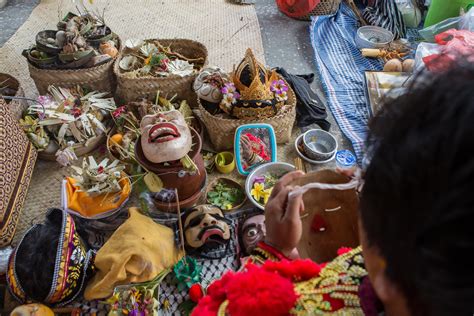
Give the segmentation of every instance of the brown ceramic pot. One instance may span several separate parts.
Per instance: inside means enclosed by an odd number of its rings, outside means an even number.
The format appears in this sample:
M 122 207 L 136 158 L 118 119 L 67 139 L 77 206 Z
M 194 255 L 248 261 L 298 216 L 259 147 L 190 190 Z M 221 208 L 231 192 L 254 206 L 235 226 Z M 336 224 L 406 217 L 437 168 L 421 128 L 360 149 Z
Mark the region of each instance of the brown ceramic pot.
M 177 189 L 180 201 L 184 201 L 193 196 L 199 191 L 200 191 L 204 181 L 206 180 L 206 173 L 203 159 L 201 153 L 202 141 L 198 133 L 194 129 L 190 128 L 193 146 L 190 153 L 188 154 L 200 171 L 193 174 L 185 171 L 180 161 L 171 162 L 166 165 L 163 163 L 153 163 L 147 160 L 143 153 L 141 145 L 141 136 L 137 139 L 135 147 L 135 157 L 140 164 L 148 170 L 157 174 L 163 182 L 164 188 L 169 189 Z

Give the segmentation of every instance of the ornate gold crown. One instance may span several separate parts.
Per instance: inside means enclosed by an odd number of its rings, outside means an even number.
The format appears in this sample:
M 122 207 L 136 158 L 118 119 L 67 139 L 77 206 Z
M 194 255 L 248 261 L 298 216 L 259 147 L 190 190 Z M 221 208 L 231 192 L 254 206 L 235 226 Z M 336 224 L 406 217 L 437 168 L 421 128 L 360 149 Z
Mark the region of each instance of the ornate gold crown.
M 264 66 L 264 65 L 257 61 L 251 49 L 248 47 L 244 58 L 234 70 L 232 74 L 232 80 L 240 95 L 240 100 L 244 101 L 249 100 L 270 100 L 274 99 L 274 95 L 270 88 L 270 86 L 273 81 L 278 79 L 276 72 L 274 71 L 269 72 Z

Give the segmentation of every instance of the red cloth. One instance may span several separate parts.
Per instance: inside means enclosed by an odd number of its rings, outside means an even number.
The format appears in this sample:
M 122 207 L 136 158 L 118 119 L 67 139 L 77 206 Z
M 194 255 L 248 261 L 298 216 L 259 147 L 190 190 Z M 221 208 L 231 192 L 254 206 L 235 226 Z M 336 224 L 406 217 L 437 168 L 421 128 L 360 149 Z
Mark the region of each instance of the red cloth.
M 320 0 L 276 0 L 277 5 L 280 10 L 281 11 L 288 16 L 295 18 L 300 18 L 305 16 L 309 14 L 320 2 Z

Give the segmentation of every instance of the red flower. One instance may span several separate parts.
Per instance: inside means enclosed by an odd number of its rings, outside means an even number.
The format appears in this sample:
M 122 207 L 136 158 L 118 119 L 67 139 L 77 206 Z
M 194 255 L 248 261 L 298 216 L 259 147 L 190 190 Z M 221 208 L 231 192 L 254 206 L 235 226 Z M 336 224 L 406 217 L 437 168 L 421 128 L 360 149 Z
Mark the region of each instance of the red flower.
M 201 299 L 204 295 L 202 288 L 200 284 L 196 283 L 191 286 L 189 290 L 189 295 L 191 300 L 196 303 Z
M 80 116 L 82 113 L 81 109 L 77 107 L 73 107 L 71 110 L 71 114 L 76 118 Z
M 122 115 L 122 114 L 126 112 L 126 107 L 124 106 L 122 106 L 118 108 L 112 112 L 112 116 L 116 119 Z

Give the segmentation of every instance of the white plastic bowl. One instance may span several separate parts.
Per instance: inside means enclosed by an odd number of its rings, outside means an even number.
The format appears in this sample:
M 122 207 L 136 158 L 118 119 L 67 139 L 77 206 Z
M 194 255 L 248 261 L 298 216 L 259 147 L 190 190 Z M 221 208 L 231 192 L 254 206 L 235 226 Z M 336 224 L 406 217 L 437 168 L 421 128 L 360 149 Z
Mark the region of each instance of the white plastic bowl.
M 260 204 L 252 197 L 251 192 L 255 178 L 272 172 L 277 173 L 279 172 L 284 173 L 290 172 L 296 170 L 295 166 L 287 163 L 281 162 L 274 162 L 270 163 L 264 164 L 254 169 L 249 175 L 246 180 L 245 187 L 246 194 L 248 199 L 252 202 L 252 204 L 262 210 L 264 210 L 264 206 Z
M 356 44 L 359 49 L 368 48 L 382 48 L 386 46 L 392 42 L 394 38 L 393 33 L 381 27 L 375 26 L 363 26 L 358 29 L 356 34 L 355 41 Z

